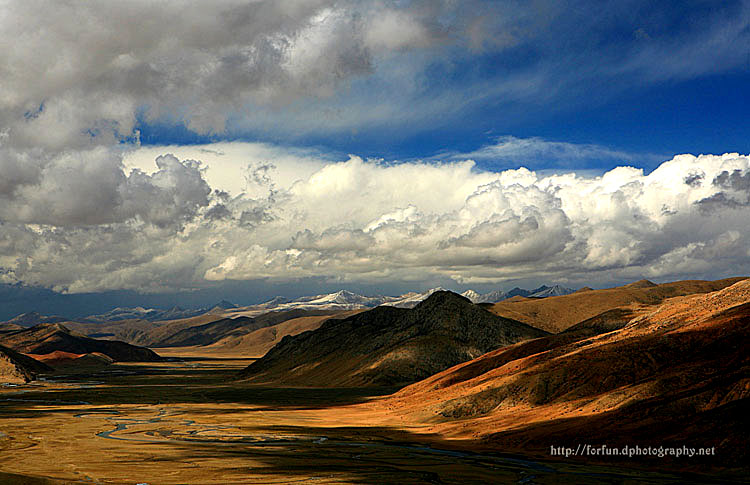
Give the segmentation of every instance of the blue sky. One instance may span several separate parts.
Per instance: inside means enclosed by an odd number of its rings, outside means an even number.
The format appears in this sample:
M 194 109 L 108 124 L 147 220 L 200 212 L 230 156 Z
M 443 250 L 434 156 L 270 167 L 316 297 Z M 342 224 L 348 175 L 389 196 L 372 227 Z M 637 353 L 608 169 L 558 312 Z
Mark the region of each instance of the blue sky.
M 197 143 L 220 140 L 258 141 L 316 147 L 330 152 L 402 160 L 427 157 L 446 151 L 468 152 L 492 143 L 497 136 L 538 137 L 557 142 L 601 145 L 612 149 L 642 155 L 642 166 L 649 168 L 677 153 L 747 152 L 750 135 L 746 120 L 750 76 L 748 56 L 747 5 L 743 2 L 613 2 L 597 3 L 573 2 L 560 7 L 542 2 L 534 9 L 507 2 L 473 2 L 464 9 L 443 8 L 439 33 L 428 48 L 405 49 L 371 61 L 369 68 L 336 86 L 341 90 L 322 97 L 299 97 L 272 107 L 263 106 L 265 121 L 247 120 L 248 112 L 233 113 L 225 131 L 200 135 L 177 123 L 139 122 L 142 143 L 155 145 Z M 479 46 L 472 46 L 464 31 L 474 9 L 488 18 Z M 282 123 L 298 114 L 305 120 L 313 112 L 315 127 L 285 129 Z M 383 116 L 365 117 L 362 112 L 386 105 Z M 329 112 L 340 112 L 347 123 L 328 122 Z M 602 161 L 600 168 L 612 168 L 612 161 Z M 510 38 L 493 46 L 505 34 Z
M 393 130 L 381 130 L 298 138 L 294 145 L 324 148 L 338 154 L 356 153 L 366 157 L 383 157 L 396 160 L 405 160 L 432 156 L 448 150 L 468 152 L 493 143 L 498 137 L 512 135 L 521 138 L 541 137 L 548 140 L 581 144 L 596 144 L 640 156 L 638 165 L 648 169 L 678 153 L 750 153 L 750 126 L 747 122 L 747 114 L 750 103 L 750 73 L 747 69 L 675 82 L 663 82 L 630 91 L 611 94 L 611 98 L 591 103 L 584 99 L 581 103 L 563 107 L 547 106 L 549 111 L 533 106 L 528 114 L 509 116 L 505 111 L 482 106 L 460 117 L 447 116 L 444 122 L 437 126 L 415 126 Z M 199 135 L 188 130 L 182 125 L 144 124 L 139 125 L 143 145 L 197 144 L 220 140 L 265 141 L 278 144 L 282 139 L 266 134 Z M 598 168 L 609 169 L 615 165 L 604 159 Z
M 749 271 L 748 206 L 750 71 L 750 1 L 686 2 L 613 1 L 609 2 L 271 1 L 225 1 L 184 5 L 143 2 L 80 4 L 10 3 L 2 19 L 0 69 L 0 284 L 45 288 L 56 294 L 107 294 L 119 302 L 206 303 L 224 292 L 250 303 L 279 292 L 290 296 L 345 287 L 378 294 L 441 286 L 484 290 L 545 283 L 600 287 L 640 279 L 716 278 Z

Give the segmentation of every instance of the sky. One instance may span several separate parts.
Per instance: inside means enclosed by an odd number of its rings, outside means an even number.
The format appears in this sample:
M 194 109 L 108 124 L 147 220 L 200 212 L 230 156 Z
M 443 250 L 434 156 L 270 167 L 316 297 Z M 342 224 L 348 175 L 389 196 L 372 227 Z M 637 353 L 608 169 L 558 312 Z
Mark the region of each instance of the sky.
M 605 287 L 645 278 L 658 282 L 750 275 L 750 88 L 750 1 L 661 1 L 354 1 L 296 0 L 188 2 L 58 2 L 0 0 L 0 295 L 8 309 L 28 311 L 35 302 L 67 298 L 71 313 L 93 298 L 101 304 L 199 305 L 227 296 L 248 304 L 278 295 L 297 296 L 344 288 L 372 294 L 391 294 L 440 286 L 481 291 L 556 283 L 572 287 Z

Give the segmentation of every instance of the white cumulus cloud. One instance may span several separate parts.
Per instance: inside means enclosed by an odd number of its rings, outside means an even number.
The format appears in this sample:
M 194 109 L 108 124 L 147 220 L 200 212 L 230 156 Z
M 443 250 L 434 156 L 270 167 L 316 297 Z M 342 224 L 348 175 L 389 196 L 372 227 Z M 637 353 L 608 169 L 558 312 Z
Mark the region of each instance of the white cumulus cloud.
M 640 278 L 717 277 L 750 272 L 747 248 L 750 244 L 750 157 L 739 155 L 677 155 L 650 173 L 623 165 L 595 178 L 570 174 L 543 176 L 523 168 L 498 172 L 478 170 L 472 161 L 441 163 L 365 161 L 356 156 L 337 162 L 319 160 L 291 181 L 281 159 L 267 161 L 278 169 L 256 167 L 255 178 L 268 189 L 232 194 L 206 182 L 207 164 L 166 154 L 154 158 L 151 172 L 125 168 L 119 156 L 110 151 L 87 154 L 112 161 L 95 170 L 74 156 L 55 158 L 15 190 L 5 193 L 0 226 L 0 268 L 5 281 L 18 281 L 73 292 L 123 288 L 150 291 L 198 288 L 216 281 L 270 279 L 278 282 L 310 277 L 379 284 L 391 281 L 424 282 L 448 277 L 463 283 L 497 283 L 526 276 L 582 283 Z M 214 154 L 228 147 L 216 145 L 193 148 Z M 300 160 L 290 156 L 293 167 Z

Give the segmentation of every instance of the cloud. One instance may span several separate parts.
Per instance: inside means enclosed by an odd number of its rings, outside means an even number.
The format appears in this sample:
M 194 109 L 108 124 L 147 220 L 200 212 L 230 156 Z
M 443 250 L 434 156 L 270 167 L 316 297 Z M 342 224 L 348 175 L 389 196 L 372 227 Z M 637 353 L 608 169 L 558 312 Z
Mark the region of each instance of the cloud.
M 5 4 L 0 19 L 0 40 L 14 48 L 0 51 L 0 127 L 9 134 L 15 147 L 41 147 L 53 150 L 112 143 L 137 136 L 134 130 L 141 116 L 146 122 L 183 123 L 195 133 L 223 133 L 230 118 L 253 118 L 256 110 L 269 109 L 280 114 L 294 100 L 331 98 L 352 80 L 375 71 L 375 57 L 385 58 L 391 52 L 428 48 L 434 41 L 432 20 L 387 3 L 369 5 L 352 2 L 278 0 L 253 2 L 223 1 L 186 7 L 177 3 L 136 2 L 96 4 L 48 3 L 33 1 Z M 121 29 L 123 22 L 138 28 Z
M 40 224 L 56 227 L 82 226 L 124 222 L 135 219 L 162 227 L 189 222 L 199 208 L 207 206 L 211 190 L 202 177 L 200 163 L 192 160 L 179 161 L 171 154 L 160 155 L 155 161 L 157 169 L 151 176 L 136 169 L 127 174 L 123 171 L 121 156 L 117 151 L 99 147 L 89 150 L 63 153 L 46 159 L 42 164 L 29 163 L 24 166 L 28 170 L 24 176 L 11 179 L 13 183 L 0 192 L 0 220 L 11 223 Z
M 530 277 L 586 283 L 637 278 L 715 277 L 749 272 L 747 247 L 750 242 L 746 180 L 750 170 L 750 157 L 734 154 L 673 157 L 650 173 L 624 165 L 595 178 L 571 174 L 543 176 L 523 168 L 498 172 L 480 170 L 471 162 L 434 163 L 366 161 L 354 156 L 344 161 L 329 162 L 291 182 L 275 179 L 286 170 L 277 160 L 254 166 L 258 182 L 274 189 L 233 195 L 206 183 L 204 164 L 166 154 L 156 157 L 152 174 L 134 168 L 129 174 L 110 151 L 99 148 L 86 156 L 111 161 L 96 172 L 76 157 L 55 159 L 28 183 L 38 190 L 19 189 L 7 194 L 0 225 L 0 268 L 5 281 L 41 285 L 68 292 L 128 289 L 149 292 L 201 288 L 221 280 L 268 280 L 280 282 L 310 277 L 371 284 L 399 281 L 421 283 L 449 278 L 462 283 L 489 283 Z M 685 183 L 697 173 L 713 183 Z M 227 145 L 214 149 L 226 154 Z
M 155 291 L 198 288 L 210 280 L 315 277 L 375 281 L 393 279 L 426 281 L 434 277 L 489 281 L 537 273 L 566 279 L 601 274 L 702 272 L 714 248 L 735 248 L 711 270 L 719 272 L 745 268 L 740 249 L 747 241 L 747 156 L 677 156 L 648 175 L 637 168 L 639 157 L 597 146 L 508 137 L 468 154 L 446 154 L 444 160 L 392 163 L 257 143 L 222 143 L 201 147 L 139 147 L 139 127 L 174 126 L 215 138 L 288 140 L 311 135 L 328 136 L 380 129 L 410 133 L 468 118 L 473 109 L 497 109 L 531 100 L 542 109 L 577 98 L 583 88 L 604 97 L 624 87 L 725 72 L 743 66 L 748 54 L 748 2 L 728 2 L 719 7 L 685 9 L 682 24 L 664 30 L 647 15 L 615 15 L 640 11 L 627 3 L 604 17 L 548 1 L 526 6 L 481 2 L 236 1 L 204 2 L 187 7 L 175 2 L 29 2 L 4 2 L 0 22 L 0 62 L 0 274 L 3 282 L 18 281 L 73 292 L 119 289 Z M 576 174 L 546 176 L 526 169 L 504 170 L 531 161 L 575 169 L 602 158 L 623 165 L 593 179 Z M 660 19 L 671 8 L 658 5 L 642 10 Z M 641 32 L 625 42 L 610 37 L 614 32 Z
M 142 146 L 124 153 L 122 162 L 127 170 L 137 169 L 148 174 L 155 172 L 154 158 L 166 153 L 171 153 L 181 159 L 193 159 L 203 161 L 202 174 L 207 183 L 213 187 L 217 187 L 233 196 L 243 193 L 252 197 L 266 196 L 272 188 L 269 183 L 282 188 L 288 188 L 299 179 L 308 177 L 326 165 L 339 159 L 335 154 L 323 153 L 317 150 L 286 148 L 263 143 L 229 142 L 220 142 L 209 145 L 192 145 Z
M 657 156 L 649 154 L 640 154 L 625 152 L 594 144 L 580 144 L 565 142 L 550 141 L 539 137 L 521 138 L 510 136 L 497 137 L 496 143 L 484 146 L 477 150 L 463 153 L 442 153 L 439 157 L 449 157 L 453 159 L 472 159 L 494 169 L 515 167 L 519 164 L 536 166 L 540 168 L 574 168 L 579 170 L 588 166 L 601 166 L 603 162 L 613 165 L 625 163 L 642 163 L 655 161 Z
M 0 43 L 14 47 L 0 50 L 0 130 L 17 149 L 65 150 L 137 139 L 139 125 L 181 126 L 200 134 L 262 137 L 273 140 L 346 133 L 371 128 L 418 131 L 432 125 L 464 119 L 467 113 L 490 106 L 514 116 L 513 105 L 555 107 L 585 95 L 591 99 L 604 98 L 631 86 L 721 73 L 746 65 L 750 8 L 746 2 L 727 2 L 710 8 L 694 5 L 680 9 L 681 24 L 658 21 L 674 15 L 675 5 L 609 5 L 610 16 L 591 16 L 591 8 L 570 9 L 557 2 L 537 2 L 528 5 L 480 2 L 374 2 L 319 0 L 218 1 L 186 7 L 180 3 L 139 1 L 94 3 L 46 2 L 7 2 L 0 17 Z M 612 39 L 612 31 L 641 33 Z M 124 22 L 137 28 L 121 29 Z

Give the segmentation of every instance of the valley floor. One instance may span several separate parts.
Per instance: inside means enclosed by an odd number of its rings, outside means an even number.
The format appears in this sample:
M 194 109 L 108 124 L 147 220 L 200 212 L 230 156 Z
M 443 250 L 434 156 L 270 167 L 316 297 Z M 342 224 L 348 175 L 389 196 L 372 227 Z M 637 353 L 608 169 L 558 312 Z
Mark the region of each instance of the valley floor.
M 475 452 L 427 433 L 423 426 L 404 423 L 398 415 L 385 413 L 373 402 L 393 389 L 327 389 L 254 387 L 235 382 L 237 372 L 252 360 L 228 356 L 216 357 L 186 353 L 177 349 L 163 353 L 174 358 L 167 363 L 115 364 L 86 375 L 56 375 L 44 381 L 0 389 L 0 483 L 222 483 L 406 483 L 728 483 L 728 477 L 716 478 L 643 471 L 617 467 L 532 459 L 522 456 Z

